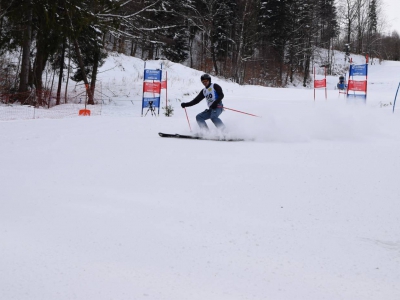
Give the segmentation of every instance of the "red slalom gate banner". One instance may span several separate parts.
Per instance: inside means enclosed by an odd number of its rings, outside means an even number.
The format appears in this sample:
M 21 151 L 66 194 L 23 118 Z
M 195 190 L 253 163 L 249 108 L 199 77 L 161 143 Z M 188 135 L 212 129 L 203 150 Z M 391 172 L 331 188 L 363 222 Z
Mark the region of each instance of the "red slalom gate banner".
M 367 82 L 366 80 L 364 81 L 349 80 L 348 82 L 349 90 L 356 91 L 366 92 L 367 88 Z
M 323 80 L 314 80 L 314 88 L 319 88 L 326 87 L 326 79 L 321 79 Z
M 326 66 L 324 66 L 324 74 L 325 78 L 324 79 L 320 79 L 316 80 L 315 78 L 316 74 L 316 69 L 314 66 L 314 102 L 315 100 L 315 89 L 318 88 L 325 88 L 325 99 L 327 99 L 327 95 L 326 80 Z
M 165 110 L 167 113 L 168 109 L 168 89 L 167 87 L 168 75 L 166 70 L 165 75 L 165 80 L 161 81 L 161 89 L 164 89 L 165 91 Z
M 161 92 L 161 83 L 159 82 L 144 82 L 143 85 L 143 91 L 146 92 L 158 94 Z

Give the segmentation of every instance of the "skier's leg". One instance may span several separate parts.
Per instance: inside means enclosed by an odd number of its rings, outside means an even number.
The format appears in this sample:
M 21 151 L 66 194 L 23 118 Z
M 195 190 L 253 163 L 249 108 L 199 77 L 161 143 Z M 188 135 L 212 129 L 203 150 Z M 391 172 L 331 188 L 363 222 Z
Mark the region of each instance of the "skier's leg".
M 225 127 L 224 123 L 222 121 L 219 117 L 219 115 L 223 112 L 223 108 L 218 108 L 210 110 L 211 111 L 210 118 L 211 120 L 218 129 L 223 130 Z
M 205 121 L 206 120 L 210 119 L 211 111 L 207 109 L 206 110 L 200 113 L 196 116 L 196 120 L 200 128 L 200 129 L 208 131 L 208 127 Z

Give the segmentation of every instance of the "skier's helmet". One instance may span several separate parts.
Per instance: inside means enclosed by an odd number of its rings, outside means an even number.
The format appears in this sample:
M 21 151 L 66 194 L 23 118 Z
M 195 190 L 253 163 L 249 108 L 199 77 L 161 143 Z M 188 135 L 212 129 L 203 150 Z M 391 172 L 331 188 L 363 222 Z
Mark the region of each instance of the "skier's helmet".
M 205 80 L 209 80 L 207 81 L 211 82 L 211 76 L 208 74 L 203 74 L 201 77 L 201 81 Z

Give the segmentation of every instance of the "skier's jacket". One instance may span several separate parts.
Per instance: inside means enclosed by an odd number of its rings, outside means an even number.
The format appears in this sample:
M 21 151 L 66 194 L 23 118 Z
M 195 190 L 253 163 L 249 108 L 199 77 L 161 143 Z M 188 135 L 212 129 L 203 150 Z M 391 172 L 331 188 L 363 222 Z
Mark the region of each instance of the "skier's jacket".
M 221 86 L 215 83 L 211 83 L 201 91 L 200 92 L 194 99 L 186 104 L 187 107 L 195 105 L 205 98 L 206 98 L 207 104 L 210 109 L 214 109 L 218 107 L 219 106 L 223 106 L 222 101 L 224 97 L 224 95 Z

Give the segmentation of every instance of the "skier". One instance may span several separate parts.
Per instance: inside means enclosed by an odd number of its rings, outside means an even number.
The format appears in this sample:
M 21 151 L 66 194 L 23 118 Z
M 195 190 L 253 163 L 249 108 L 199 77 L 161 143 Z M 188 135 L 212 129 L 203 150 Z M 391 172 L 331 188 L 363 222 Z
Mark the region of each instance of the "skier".
M 337 87 L 339 90 L 343 90 L 348 86 L 345 83 L 345 79 L 343 75 L 342 74 L 339 78 L 339 84 L 338 82 Z
M 208 131 L 208 127 L 205 121 L 210 119 L 219 130 L 224 130 L 225 126 L 219 117 L 223 110 L 222 100 L 224 96 L 221 86 L 215 83 L 211 83 L 211 76 L 208 74 L 203 74 L 201 77 L 201 82 L 205 87 L 193 100 L 189 102 L 184 102 L 180 104 L 182 108 L 193 106 L 197 104 L 202 100 L 206 98 L 208 109 L 200 113 L 196 116 L 196 120 L 199 126 L 202 130 Z

